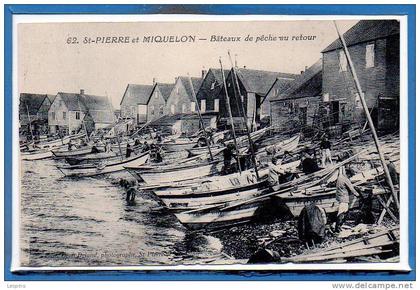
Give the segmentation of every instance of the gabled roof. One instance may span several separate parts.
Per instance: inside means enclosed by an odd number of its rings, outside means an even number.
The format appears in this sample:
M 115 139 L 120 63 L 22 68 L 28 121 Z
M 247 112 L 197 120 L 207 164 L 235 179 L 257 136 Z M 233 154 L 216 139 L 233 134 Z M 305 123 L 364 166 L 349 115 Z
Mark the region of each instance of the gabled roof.
M 355 45 L 356 44 L 371 41 L 376 39 L 383 38 L 400 33 L 399 22 L 396 20 L 361 20 L 346 32 L 343 35 L 347 46 Z M 325 48 L 322 52 L 323 53 L 333 50 L 342 48 L 341 40 L 338 38 Z
M 69 111 L 83 111 L 94 110 L 107 111 L 111 111 L 112 107 L 109 102 L 108 98 L 104 96 L 99 96 L 83 94 L 84 95 L 73 93 L 69 93 L 59 92 L 56 97 L 60 96 Z
M 267 94 L 263 101 L 264 102 L 271 90 L 276 89 L 278 93 L 277 94 L 285 90 L 290 84 L 290 83 L 294 81 L 294 79 L 278 78 L 277 78 L 273 85 L 267 93 Z M 268 99 L 268 101 L 270 101 L 276 97 L 276 95 L 270 95 Z
M 143 105 L 147 105 L 150 95 L 153 89 L 154 85 L 146 85 L 132 84 L 128 84 L 125 91 L 124 95 L 120 103 L 120 105 L 124 102 L 135 104 Z
M 317 62 L 307 69 L 304 73 L 300 75 L 293 81 L 289 83 L 283 91 L 280 91 L 278 95 L 272 98 L 270 101 L 276 101 L 290 98 L 296 92 L 301 88 L 310 82 L 313 78 L 317 76 L 321 76 L 322 72 L 322 59 L 319 59 Z M 320 77 L 320 82 L 315 85 L 313 89 L 314 96 L 319 93 L 319 88 L 323 85 Z
M 222 73 L 220 69 L 211 68 L 210 67 L 209 72 L 211 71 L 215 77 L 218 84 L 223 84 L 223 80 Z M 229 73 L 230 70 L 224 70 L 224 71 L 225 79 Z
M 26 114 L 35 115 L 37 114 L 44 100 L 47 96 L 46 94 L 37 94 L 25 93 L 21 93 L 20 96 L 19 114 Z
M 56 96 L 55 100 L 59 97 L 62 99 L 66 106 L 69 111 L 87 111 L 87 109 L 79 96 L 79 94 L 73 93 L 58 92 L 57 96 Z
M 171 83 L 156 83 L 155 86 L 157 86 L 159 89 L 165 101 L 167 101 L 175 85 L 174 83 L 170 84 Z
M 265 96 L 277 78 L 281 78 L 293 80 L 297 76 L 294 74 L 284 73 L 268 71 L 248 69 L 244 68 L 237 68 L 236 71 L 239 78 L 243 84 L 247 92 L 250 92 Z
M 49 99 L 52 105 L 52 103 L 53 103 L 56 96 L 57 95 L 52 95 L 48 94 L 47 96 Z
M 193 101 L 195 96 L 193 95 L 191 85 L 189 79 L 189 77 L 183 76 L 179 76 L 178 78 L 180 79 L 191 101 Z M 192 77 L 191 76 L 191 80 L 194 90 L 194 91 L 196 95 L 201 85 L 203 80 L 202 78 Z

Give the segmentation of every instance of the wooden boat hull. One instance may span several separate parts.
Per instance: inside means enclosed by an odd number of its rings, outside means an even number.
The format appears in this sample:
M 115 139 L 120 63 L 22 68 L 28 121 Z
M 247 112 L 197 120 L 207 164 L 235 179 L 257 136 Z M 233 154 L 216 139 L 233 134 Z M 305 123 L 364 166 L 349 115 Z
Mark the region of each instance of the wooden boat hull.
M 87 165 L 65 166 L 56 166 L 65 176 L 74 177 L 87 177 L 100 175 L 112 173 L 122 171 L 125 169 L 124 166 L 139 166 L 143 165 L 147 161 L 149 157 L 149 153 L 147 152 L 142 154 L 128 159 L 113 163 L 109 163 L 104 165 L 99 164 L 97 165 Z
M 195 230 L 216 229 L 214 228 L 226 227 L 235 224 L 248 222 L 254 218 L 258 209 L 259 205 L 254 205 L 249 207 L 228 211 L 197 212 L 187 212 L 175 213 L 175 215 L 182 224 L 189 229 Z
M 191 149 L 198 144 L 196 143 L 198 142 L 189 142 L 185 143 L 162 143 L 161 145 L 163 149 L 164 150 L 170 152 L 188 150 L 186 149 Z
M 200 178 L 216 174 L 220 172 L 223 166 L 223 161 L 214 161 L 216 162 L 201 164 L 196 164 L 180 167 L 168 167 L 164 170 L 144 170 L 144 169 L 126 166 L 125 168 L 137 179 L 145 182 L 149 184 L 157 184 L 160 182 L 175 182 L 194 179 Z
M 115 160 L 116 162 L 119 158 L 120 159 L 118 155 L 117 154 L 112 152 L 108 153 L 103 152 L 101 153 L 89 154 L 80 156 L 72 157 L 67 157 L 65 158 L 66 162 L 70 164 L 70 165 L 74 165 L 90 163 L 94 164 L 99 162 Z
M 67 144 L 71 141 L 69 140 L 73 140 L 81 138 L 85 136 L 84 132 L 83 134 L 78 134 L 74 135 L 66 136 L 61 139 L 56 139 L 56 140 L 41 142 L 36 144 L 35 143 L 36 147 L 43 149 L 50 148 L 54 148 L 59 147 Z
M 28 152 L 21 152 L 21 159 L 24 160 L 28 160 L 28 161 L 45 159 L 49 158 L 53 156 L 53 153 L 49 150 L 40 150 L 42 151 Z
M 211 193 L 197 195 L 193 197 L 161 197 L 161 199 L 168 209 L 175 212 L 185 211 L 192 210 L 202 207 L 204 207 L 242 200 L 246 198 L 251 198 L 257 196 L 259 191 L 258 185 L 251 185 L 247 191 L 241 188 L 234 190 L 225 191 L 222 193 L 214 193 L 214 195 Z
M 60 158 L 76 156 L 85 155 L 90 154 L 92 151 L 92 147 L 89 146 L 89 147 L 79 149 L 71 150 L 51 150 L 55 157 L 59 157 Z

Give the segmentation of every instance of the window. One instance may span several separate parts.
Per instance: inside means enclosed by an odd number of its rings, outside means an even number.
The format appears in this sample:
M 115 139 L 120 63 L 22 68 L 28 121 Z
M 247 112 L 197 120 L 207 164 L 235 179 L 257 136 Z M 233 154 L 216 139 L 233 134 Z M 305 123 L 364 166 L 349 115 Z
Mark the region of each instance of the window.
M 201 100 L 201 102 L 200 111 L 205 112 L 206 110 L 206 100 L 205 99 Z
M 212 82 L 211 85 L 211 90 L 214 90 L 215 86 L 215 82 Z
M 324 93 L 323 96 L 323 102 L 329 102 L 330 100 L 330 98 L 329 93 Z
M 80 120 L 80 112 L 76 112 L 76 120 Z
M 164 106 L 162 105 L 160 105 L 159 110 L 159 114 L 162 115 L 164 114 Z
M 374 44 L 367 44 L 366 47 L 366 53 L 365 57 L 366 63 L 366 68 L 374 67 L 374 65 L 375 51 L 374 53 L 375 48 Z
M 67 119 L 66 118 L 66 112 L 63 112 L 63 120 Z
M 215 112 L 219 112 L 219 99 L 215 99 L 214 102 L 214 110 Z
M 185 113 L 186 111 L 186 104 L 182 104 L 182 113 Z
M 156 90 L 154 94 L 155 95 L 155 99 L 158 99 L 158 92 Z
M 51 112 L 51 117 L 54 121 L 56 119 L 55 112 Z
M 171 113 L 174 114 L 175 112 L 175 106 L 173 103 L 170 108 Z
M 191 102 L 191 112 L 195 112 L 196 106 L 195 102 Z
M 154 106 L 152 106 L 154 105 L 150 106 L 150 112 L 153 117 L 154 113 Z
M 345 52 L 342 50 L 340 50 L 339 54 L 340 70 L 341 71 L 347 71 L 347 65 L 348 67 L 346 56 L 345 57 Z

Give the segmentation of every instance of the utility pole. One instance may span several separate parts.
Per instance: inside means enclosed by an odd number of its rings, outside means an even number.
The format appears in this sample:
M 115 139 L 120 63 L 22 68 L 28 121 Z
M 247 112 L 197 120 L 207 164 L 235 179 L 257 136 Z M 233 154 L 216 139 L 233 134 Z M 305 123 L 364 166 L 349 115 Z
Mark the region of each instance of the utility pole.
M 231 126 L 233 136 L 233 140 L 237 154 L 236 155 L 238 156 L 236 156 L 239 172 L 242 173 L 242 171 L 238 154 L 239 154 L 239 150 L 236 138 L 236 136 L 233 118 L 231 110 L 230 101 L 230 100 L 227 89 L 226 80 L 222 63 L 221 58 L 219 58 L 219 61 L 221 69 L 222 77 L 224 84 L 224 92 L 225 90 L 227 108 L 229 115 Z
M 333 21 L 338 35 L 341 42 L 343 46 L 344 52 L 350 68 L 350 71 L 353 77 L 359 96 L 361 102 L 365 113 L 367 118 L 368 124 L 371 130 L 372 135 L 380 158 L 381 162 L 385 175 L 386 180 L 391 190 L 393 198 L 398 210 L 400 207 L 397 194 L 394 188 L 390 174 L 380 145 L 378 137 L 365 100 L 360 83 L 358 79 L 356 71 L 350 55 L 344 38 L 340 32 L 337 25 L 336 21 Z

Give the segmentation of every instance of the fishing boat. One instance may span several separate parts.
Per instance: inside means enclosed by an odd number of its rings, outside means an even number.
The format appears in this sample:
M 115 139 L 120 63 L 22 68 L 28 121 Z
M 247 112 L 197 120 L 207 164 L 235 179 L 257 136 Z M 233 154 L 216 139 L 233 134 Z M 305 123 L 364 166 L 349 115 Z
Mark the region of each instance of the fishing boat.
M 198 147 L 188 148 L 184 149 L 187 150 L 190 156 L 194 156 L 204 154 L 202 153 L 208 152 L 208 147 L 206 146 L 202 146 L 204 147 Z M 257 141 L 260 138 L 266 133 L 267 129 L 268 128 L 265 128 L 251 133 L 250 135 L 253 142 Z M 237 138 L 237 143 L 238 147 L 241 147 L 248 146 L 248 138 L 246 135 Z M 215 151 L 219 151 L 226 147 L 222 144 L 216 144 L 210 146 L 212 153 Z M 234 142 L 233 139 L 225 142 L 225 144 L 229 144 Z
M 171 142 L 161 143 L 160 144 L 164 150 L 170 152 L 188 150 L 186 149 L 190 149 L 197 145 L 197 141 L 192 141 L 188 139 L 177 139 Z
M 298 147 L 300 139 L 300 135 L 296 135 L 288 139 L 281 141 L 269 146 L 264 147 L 258 150 L 257 154 L 261 155 L 259 154 L 265 153 L 270 151 L 279 153 L 279 152 L 283 153 L 287 151 L 289 152 L 294 150 Z
M 92 153 L 92 146 L 87 146 L 85 147 L 72 150 L 56 149 L 58 150 L 51 150 L 55 157 L 63 158 L 66 157 L 77 156 L 84 155 Z
M 207 161 L 199 163 L 196 162 L 192 163 L 161 166 L 160 167 L 152 166 L 132 166 L 126 165 L 125 168 L 129 172 L 138 180 L 150 184 L 156 184 L 160 182 L 175 182 L 179 181 L 195 179 L 220 173 L 223 166 L 222 160 L 216 160 L 209 162 Z
M 144 152 L 140 154 L 132 157 L 121 159 L 117 160 L 119 161 L 106 162 L 99 164 L 92 164 L 74 165 L 56 166 L 65 176 L 74 177 L 85 177 L 94 176 L 111 173 L 122 171 L 124 170 L 124 166 L 140 166 L 146 163 L 149 157 L 149 152 Z
M 53 154 L 50 150 L 46 149 L 42 149 L 38 150 L 32 150 L 21 152 L 20 155 L 22 160 L 38 160 L 45 159 L 49 158 L 53 156 Z
M 51 140 L 43 141 L 36 143 L 35 144 L 36 147 L 43 149 L 50 148 L 54 148 L 59 147 L 63 145 L 67 144 L 72 140 L 74 140 L 82 138 L 85 136 L 85 133 L 81 133 L 77 134 L 65 136 L 63 138 Z
M 92 163 L 98 163 L 106 161 L 115 160 L 116 156 L 119 160 L 121 159 L 118 155 L 117 153 L 110 151 L 112 152 L 105 152 L 95 153 L 84 155 L 79 156 L 65 157 L 65 160 L 68 164 L 73 165 L 83 164 Z

